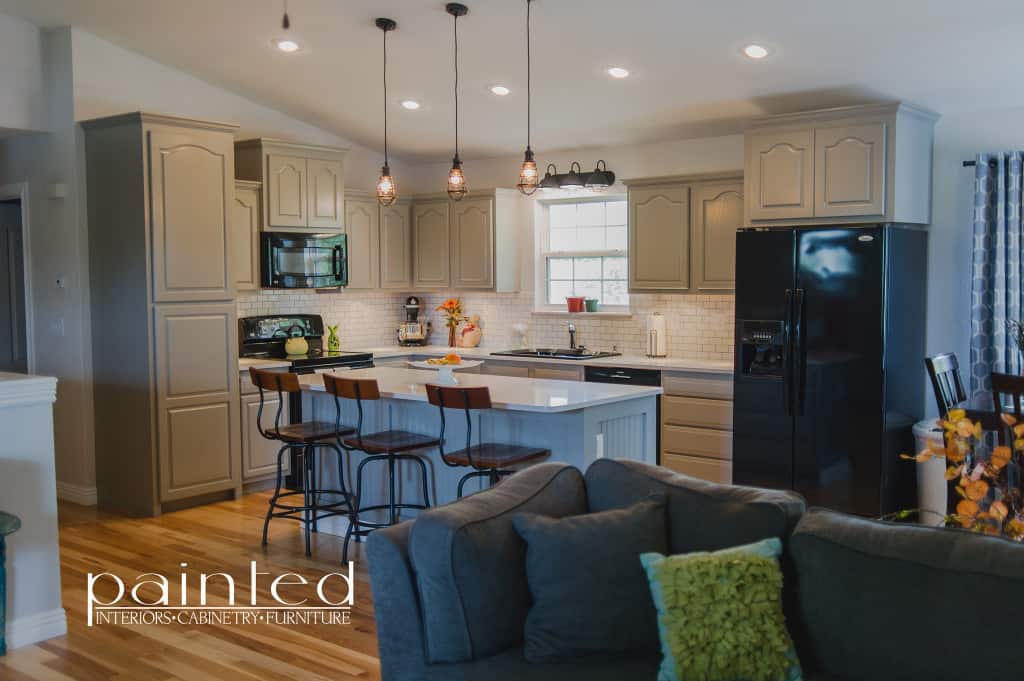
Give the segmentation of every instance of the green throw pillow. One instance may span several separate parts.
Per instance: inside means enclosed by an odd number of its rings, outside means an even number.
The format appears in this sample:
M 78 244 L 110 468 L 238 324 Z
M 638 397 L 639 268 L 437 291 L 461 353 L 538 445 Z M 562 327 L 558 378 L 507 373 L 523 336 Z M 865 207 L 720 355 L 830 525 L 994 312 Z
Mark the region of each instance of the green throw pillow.
M 640 559 L 646 571 L 656 609 L 663 657 L 657 681 L 801 681 L 802 673 L 791 638 L 786 629 L 781 600 L 783 576 L 778 561 L 782 548 L 781 540 L 772 538 L 755 543 L 713 552 L 697 552 L 667 557 L 656 553 L 643 553 Z

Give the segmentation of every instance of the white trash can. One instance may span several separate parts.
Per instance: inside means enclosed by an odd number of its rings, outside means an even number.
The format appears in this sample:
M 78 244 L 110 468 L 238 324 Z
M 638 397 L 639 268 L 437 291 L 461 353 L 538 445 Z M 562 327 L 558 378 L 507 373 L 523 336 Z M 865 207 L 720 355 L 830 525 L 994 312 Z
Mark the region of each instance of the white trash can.
M 918 489 L 918 507 L 920 511 L 920 523 L 926 525 L 942 525 L 946 514 L 948 499 L 948 484 L 945 479 L 946 461 L 944 457 L 933 457 L 922 463 L 915 464 Z M 918 421 L 913 427 L 913 434 L 915 438 L 917 450 L 914 455 L 929 447 L 940 449 L 944 447 L 943 433 L 935 418 Z

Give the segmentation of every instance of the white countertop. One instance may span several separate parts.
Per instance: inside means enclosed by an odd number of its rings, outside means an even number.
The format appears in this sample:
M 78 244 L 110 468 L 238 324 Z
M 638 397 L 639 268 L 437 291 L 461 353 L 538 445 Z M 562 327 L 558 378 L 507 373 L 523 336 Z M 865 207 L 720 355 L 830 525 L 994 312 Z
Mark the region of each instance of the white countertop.
M 388 346 L 371 348 L 360 348 L 359 351 L 371 352 L 375 358 L 399 357 L 409 355 L 442 356 L 450 352 L 454 352 L 462 357 L 470 359 L 484 359 L 491 361 L 534 362 L 549 364 L 563 364 L 573 366 L 609 366 L 629 368 L 641 368 L 727 374 L 733 374 L 733 365 L 732 361 L 691 359 L 667 357 L 656 358 L 632 355 L 625 355 L 596 359 L 579 360 L 531 357 L 501 356 L 490 355 L 497 348 L 454 348 L 433 346 L 411 347 Z
M 53 403 L 56 398 L 57 379 L 52 377 L 4 372 L 0 372 L 0 407 L 15 407 L 41 403 Z
M 287 367 L 290 366 L 290 361 L 282 359 L 239 358 L 239 371 L 248 371 L 248 367 L 255 366 L 264 369 Z
M 493 408 L 505 410 L 552 413 L 572 411 L 594 406 L 659 395 L 663 390 L 659 387 L 637 386 L 498 376 L 455 371 L 456 376 L 462 386 L 487 386 L 490 390 Z M 343 371 L 344 377 L 377 379 L 382 398 L 427 402 L 425 385 L 434 381 L 438 372 L 389 367 Z M 319 374 L 305 374 L 299 376 L 303 389 L 324 392 L 323 380 Z

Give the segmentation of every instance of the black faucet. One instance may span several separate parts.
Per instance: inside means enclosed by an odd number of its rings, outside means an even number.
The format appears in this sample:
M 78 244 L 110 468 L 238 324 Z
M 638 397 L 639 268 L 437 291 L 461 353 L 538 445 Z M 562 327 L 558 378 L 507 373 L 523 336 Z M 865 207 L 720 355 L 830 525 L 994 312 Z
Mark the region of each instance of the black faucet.
M 576 338 L 576 328 L 573 322 L 568 322 L 569 342 L 569 347 L 573 350 L 577 349 Z

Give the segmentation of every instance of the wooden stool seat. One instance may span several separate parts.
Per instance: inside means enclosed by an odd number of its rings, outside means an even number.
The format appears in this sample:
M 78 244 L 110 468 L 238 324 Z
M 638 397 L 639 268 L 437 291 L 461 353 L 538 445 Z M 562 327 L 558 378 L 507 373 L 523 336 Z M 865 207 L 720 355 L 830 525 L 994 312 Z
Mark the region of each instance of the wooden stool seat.
M 480 469 L 497 469 L 547 458 L 551 455 L 549 449 L 499 443 L 481 443 L 468 448 L 445 454 L 446 458 L 453 463 L 462 466 L 470 466 Z
M 436 437 L 412 432 L 397 430 L 379 432 L 356 437 L 348 437 L 343 440 L 344 446 L 373 454 L 388 454 L 436 447 L 441 443 Z
M 277 431 L 268 429 L 268 433 L 283 442 L 300 443 L 309 443 L 327 439 L 338 439 L 344 436 L 355 432 L 353 428 L 343 426 L 340 431 L 335 423 L 311 421 L 282 426 Z

